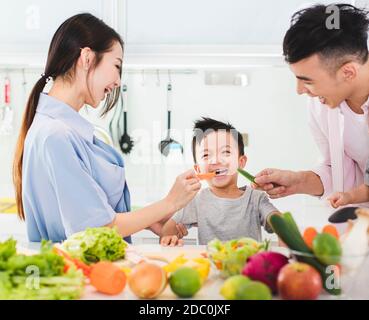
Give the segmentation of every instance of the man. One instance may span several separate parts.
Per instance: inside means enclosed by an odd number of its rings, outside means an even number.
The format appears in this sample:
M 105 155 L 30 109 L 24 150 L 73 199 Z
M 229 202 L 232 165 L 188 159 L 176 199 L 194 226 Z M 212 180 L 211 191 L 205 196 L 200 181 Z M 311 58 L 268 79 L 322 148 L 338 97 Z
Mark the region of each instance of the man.
M 347 4 L 336 4 L 338 26 L 329 24 L 333 13 L 324 5 L 317 5 L 300 11 L 294 14 L 291 20 L 291 26 L 284 37 L 283 48 L 284 56 L 297 80 L 297 94 L 307 94 L 309 97 L 310 126 L 315 140 L 322 155 L 322 160 L 316 168 L 310 171 L 300 171 L 296 172 L 276 169 L 265 169 L 258 174 L 255 181 L 258 185 L 253 186 L 267 191 L 271 198 L 279 198 L 294 194 L 307 194 L 324 198 L 337 191 L 345 191 L 363 183 L 366 162 L 369 158 L 369 136 L 368 125 L 369 67 L 367 41 L 368 21 L 367 12 Z

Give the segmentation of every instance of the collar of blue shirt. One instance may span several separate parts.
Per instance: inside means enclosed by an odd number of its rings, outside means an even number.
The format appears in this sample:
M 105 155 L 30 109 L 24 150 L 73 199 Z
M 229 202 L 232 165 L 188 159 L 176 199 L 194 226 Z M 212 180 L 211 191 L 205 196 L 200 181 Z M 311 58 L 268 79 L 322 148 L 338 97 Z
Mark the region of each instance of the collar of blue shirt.
M 41 92 L 37 109 L 37 113 L 43 114 L 52 118 L 57 119 L 61 121 L 69 127 L 75 131 L 86 140 L 93 143 L 94 127 L 92 124 L 85 119 L 76 111 L 69 105 L 55 98 L 50 96 L 46 93 L 42 93 Z

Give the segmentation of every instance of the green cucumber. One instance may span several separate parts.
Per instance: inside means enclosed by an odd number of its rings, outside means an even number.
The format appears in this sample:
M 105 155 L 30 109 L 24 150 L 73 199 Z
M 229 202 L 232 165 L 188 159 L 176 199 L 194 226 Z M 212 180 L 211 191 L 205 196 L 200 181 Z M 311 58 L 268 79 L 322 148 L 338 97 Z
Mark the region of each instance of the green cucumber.
M 300 255 L 295 255 L 297 260 L 308 264 L 314 267 L 321 275 L 324 289 L 330 294 L 334 295 L 338 295 L 342 292 L 340 288 L 327 288 L 327 280 L 331 275 L 326 272 L 327 267 L 319 262 L 316 258 L 309 256 L 304 256 L 303 254 L 311 255 L 313 254 L 309 247 L 305 243 L 300 233 L 294 220 L 293 219 L 291 214 L 287 215 L 287 220 L 285 215 L 282 216 L 275 214 L 270 217 L 270 223 L 274 231 L 288 247 L 292 250 L 303 253 Z
M 246 178 L 253 183 L 255 183 L 255 177 L 246 171 L 240 168 L 238 168 L 237 171 Z
M 300 236 L 300 231 L 291 213 L 292 212 L 286 212 L 284 213 L 283 214 L 283 219 L 288 223 L 292 230 L 293 227 L 294 232 L 298 233 Z
M 282 240 L 289 248 L 295 251 L 307 253 L 312 254 L 312 252 L 308 246 L 305 243 L 299 232 L 296 232 L 295 228 L 290 225 L 288 221 L 286 221 L 282 215 L 275 214 L 270 217 L 270 223 L 274 231 Z

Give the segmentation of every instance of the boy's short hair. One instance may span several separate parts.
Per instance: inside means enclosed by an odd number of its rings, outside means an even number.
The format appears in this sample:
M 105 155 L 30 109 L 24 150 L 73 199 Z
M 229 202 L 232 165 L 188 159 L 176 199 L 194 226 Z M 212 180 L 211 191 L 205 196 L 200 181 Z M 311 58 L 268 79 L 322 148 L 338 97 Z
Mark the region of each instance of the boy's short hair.
M 197 163 L 196 156 L 196 143 L 200 144 L 203 138 L 204 138 L 209 134 L 213 132 L 220 131 L 224 131 L 229 132 L 238 144 L 239 155 L 242 156 L 244 155 L 244 143 L 242 135 L 229 123 L 226 123 L 209 118 L 203 117 L 199 120 L 195 121 L 194 126 L 194 134 L 192 142 L 192 150 L 194 162 Z

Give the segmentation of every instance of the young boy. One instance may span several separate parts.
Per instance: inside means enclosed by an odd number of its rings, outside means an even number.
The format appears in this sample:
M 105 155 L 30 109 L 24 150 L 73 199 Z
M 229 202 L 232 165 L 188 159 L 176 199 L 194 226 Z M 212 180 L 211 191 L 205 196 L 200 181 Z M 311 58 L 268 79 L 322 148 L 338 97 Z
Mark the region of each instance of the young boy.
M 248 187 L 244 190 L 237 187 L 238 169 L 245 166 L 247 158 L 244 152 L 244 142 L 241 134 L 231 125 L 208 118 L 203 118 L 195 123 L 192 145 L 193 156 L 195 163 L 195 170 L 204 174 L 217 173 L 214 177 L 207 180 L 209 187 L 201 190 L 189 204 L 166 222 L 162 229 L 161 245 L 171 245 L 182 244 L 178 241 L 176 224 L 181 223 L 187 226 L 197 226 L 199 244 L 204 245 L 215 238 L 223 241 L 243 237 L 250 237 L 261 242 L 261 225 L 270 233 L 273 232 L 268 223 L 269 216 L 280 212 L 271 204 L 265 193 Z
M 364 176 L 364 183 L 356 188 L 353 189 L 347 192 L 338 192 L 334 194 L 328 198 L 333 208 L 337 208 L 340 206 L 351 204 L 356 204 L 365 202 L 369 202 L 369 160 L 366 165 L 366 168 Z

